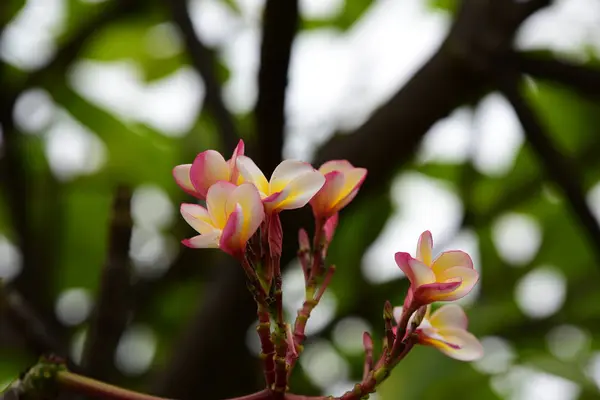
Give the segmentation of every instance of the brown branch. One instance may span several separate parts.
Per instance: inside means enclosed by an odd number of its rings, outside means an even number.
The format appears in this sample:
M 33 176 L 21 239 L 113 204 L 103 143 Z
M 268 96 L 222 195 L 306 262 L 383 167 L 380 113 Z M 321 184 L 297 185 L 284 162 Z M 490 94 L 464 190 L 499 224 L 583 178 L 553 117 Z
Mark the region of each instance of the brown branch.
M 131 268 L 129 256 L 129 247 L 132 229 L 131 204 L 131 189 L 126 187 L 118 187 L 113 205 L 113 211 L 109 233 L 109 241 L 107 259 L 102 274 L 99 293 L 91 321 L 82 359 L 82 366 L 87 376 L 97 379 L 109 380 L 114 372 L 114 353 L 123 332 L 127 324 L 131 309 Z
M 542 123 L 520 92 L 521 79 L 517 73 L 508 73 L 499 80 L 500 90 L 511 104 L 515 111 L 524 129 L 527 142 L 543 165 L 548 176 L 559 186 L 566 198 L 573 212 L 586 232 L 593 250 L 600 261 L 600 227 L 586 201 L 582 177 L 575 163 L 560 151 L 551 140 L 545 131 Z
M 200 398 L 204 400 L 220 399 L 225 397 L 242 396 L 260 389 L 263 384 L 258 360 L 249 356 L 246 344 L 246 330 L 254 322 L 256 305 L 246 289 L 245 276 L 240 265 L 225 255 L 213 265 L 201 265 L 197 268 L 211 268 L 212 278 L 206 285 L 205 292 L 200 300 L 198 310 L 177 340 L 174 352 L 165 369 L 154 381 L 152 392 L 162 396 L 177 398 L 183 400 L 192 400 Z M 231 381 L 231 376 L 236 376 L 235 385 Z
M 193 66 L 197 71 L 203 80 L 205 87 L 205 103 L 214 120 L 223 140 L 223 148 L 229 151 L 235 148 L 240 136 L 233 117 L 225 105 L 222 98 L 221 88 L 215 67 L 215 58 L 212 53 L 197 36 L 192 23 L 187 6 L 187 0 L 169 0 L 165 2 L 170 9 L 174 21 L 179 28 L 182 35 Z
M 600 97 L 600 69 L 579 63 L 533 53 L 523 52 L 515 54 L 514 58 L 518 69 L 523 73 L 536 78 L 547 80 L 569 86 L 581 94 L 595 98 Z
M 242 374 L 245 378 L 234 386 L 228 385 L 226 378 L 217 372 L 228 368 L 230 361 L 220 356 L 218 342 L 237 353 L 238 364 L 246 366 L 246 371 L 253 370 L 257 364 L 246 349 L 244 332 L 254 320 L 254 304 L 250 301 L 239 303 L 240 299 L 247 299 L 244 276 L 239 265 L 232 261 L 224 261 L 218 268 L 227 272 L 218 271 L 218 277 L 215 284 L 203 300 L 203 305 L 194 317 L 189 329 L 178 342 L 174 356 L 160 380 L 155 384 L 156 392 L 189 400 L 201 396 L 206 399 L 216 399 L 220 397 L 239 395 L 260 388 L 259 378 L 246 372 Z M 257 118 L 258 141 L 252 152 L 257 155 L 257 160 L 265 171 L 272 171 L 280 160 L 283 142 L 284 102 L 291 45 L 296 28 L 298 14 L 297 0 L 282 2 L 268 1 L 265 11 L 264 39 L 261 54 L 261 69 L 259 75 L 259 97 L 256 110 Z M 206 101 L 219 126 L 227 148 L 233 148 L 238 135 L 233 122 L 233 118 L 226 109 L 221 98 L 219 84 L 214 72 L 213 56 L 196 35 L 184 1 L 169 2 L 173 17 L 182 32 L 193 63 L 203 78 L 207 87 Z M 235 320 L 237 329 L 216 330 L 215 326 L 223 327 Z M 197 371 L 201 371 L 205 379 L 200 383 L 197 378 Z M 231 315 L 237 316 L 232 321 Z
M 298 0 L 267 0 L 264 11 L 260 60 L 260 67 L 258 77 L 258 97 L 254 112 L 256 120 L 258 158 L 261 160 L 261 167 L 264 171 L 271 172 L 276 166 L 280 162 L 284 140 L 285 120 L 285 99 L 288 80 L 288 70 L 292 45 L 298 25 L 299 12 L 298 7 Z

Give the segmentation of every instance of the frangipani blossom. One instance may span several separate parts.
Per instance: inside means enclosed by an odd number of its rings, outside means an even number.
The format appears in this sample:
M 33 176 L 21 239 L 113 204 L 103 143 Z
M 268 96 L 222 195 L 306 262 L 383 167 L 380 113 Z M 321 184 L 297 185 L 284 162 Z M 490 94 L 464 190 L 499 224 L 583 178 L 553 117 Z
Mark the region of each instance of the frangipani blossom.
M 192 164 L 185 164 L 176 166 L 173 170 L 173 175 L 177 184 L 185 191 L 193 196 L 202 199 L 206 198 L 208 189 L 215 183 L 219 181 L 226 181 L 239 185 L 242 181 L 238 171 L 236 161 L 238 156 L 243 155 L 245 147 L 243 140 L 240 140 L 233 153 L 231 158 L 226 161 L 220 153 L 214 150 L 208 150 L 198 154 Z
M 237 159 L 237 166 L 244 181 L 251 182 L 255 185 L 259 192 L 266 209 L 269 213 L 280 212 L 278 211 L 300 208 L 307 204 L 310 200 L 321 188 L 325 181 L 324 176 L 313 168 L 310 164 L 304 162 L 293 160 L 285 160 L 278 165 L 273 172 L 269 182 L 262 172 L 250 158 L 245 156 L 239 156 Z
M 330 217 L 339 211 L 353 200 L 367 175 L 367 170 L 363 168 L 354 168 L 351 163 L 345 160 L 333 160 L 323 164 L 318 171 L 323 174 L 326 180 L 323 186 L 310 202 L 315 216 L 322 218 L 326 218 Z
M 483 357 L 483 347 L 476 337 L 467 331 L 468 324 L 468 320 L 466 315 L 461 307 L 455 304 L 446 304 L 431 314 L 429 305 L 424 319 L 415 331 L 420 344 L 434 347 L 450 357 L 463 361 L 473 361 Z
M 419 305 L 429 304 L 436 301 L 450 301 L 460 299 L 470 292 L 479 279 L 477 271 L 473 268 L 473 264 L 469 255 L 462 251 L 445 251 L 432 261 L 432 254 L 433 240 L 430 232 L 426 231 L 420 236 L 417 248 L 417 258 L 412 258 L 409 253 L 399 252 L 394 255 L 397 264 L 407 276 L 411 283 L 409 297 Z
M 207 208 L 194 204 L 181 204 L 181 213 L 184 219 L 200 234 L 189 239 L 183 240 L 183 244 L 192 248 L 220 248 L 224 251 L 234 256 L 240 256 L 245 250 L 246 244 L 249 239 L 257 230 L 264 219 L 264 208 L 255 186 L 250 183 L 243 183 L 239 187 L 229 182 L 220 181 L 212 185 L 208 191 L 206 200 Z

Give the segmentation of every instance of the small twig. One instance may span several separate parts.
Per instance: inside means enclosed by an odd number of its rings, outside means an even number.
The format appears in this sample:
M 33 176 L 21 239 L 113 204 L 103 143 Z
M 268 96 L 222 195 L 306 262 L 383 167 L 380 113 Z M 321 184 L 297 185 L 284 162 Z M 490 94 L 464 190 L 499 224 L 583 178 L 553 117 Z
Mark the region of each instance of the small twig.
M 528 52 L 521 52 L 514 55 L 515 61 L 519 70 L 523 73 L 538 78 L 547 80 L 569 86 L 580 93 L 595 98 L 600 97 L 600 69 L 574 62 Z
M 82 366 L 87 375 L 99 379 L 107 379 L 115 367 L 113 363 L 115 349 L 126 326 L 131 308 L 131 268 L 129 256 L 129 246 L 132 228 L 131 205 L 131 190 L 126 187 L 118 187 L 113 205 L 113 213 L 109 233 L 109 242 L 107 259 L 102 273 L 99 296 L 90 325 L 88 336 L 85 346 L 82 361 Z
M 240 136 L 236 127 L 234 118 L 226 107 L 222 98 L 221 92 L 221 88 L 215 67 L 215 58 L 211 52 L 197 36 L 187 8 L 187 1 L 183 0 L 170 0 L 165 2 L 171 11 L 172 17 L 181 32 L 193 65 L 203 80 L 205 88 L 205 100 L 206 106 L 214 119 L 222 138 L 224 148 L 231 149 L 235 148 Z
M 56 381 L 61 389 L 101 399 L 122 400 L 168 400 L 168 399 L 132 391 L 102 382 L 80 375 L 67 371 L 61 371 L 56 374 Z
M 586 201 L 580 172 L 569 158 L 561 153 L 550 140 L 537 116 L 522 95 L 519 89 L 520 79 L 518 73 L 509 73 L 502 76 L 499 81 L 500 89 L 514 109 L 524 129 L 527 141 L 545 168 L 547 174 L 561 189 L 577 218 L 586 232 L 593 250 L 600 261 L 600 227 Z

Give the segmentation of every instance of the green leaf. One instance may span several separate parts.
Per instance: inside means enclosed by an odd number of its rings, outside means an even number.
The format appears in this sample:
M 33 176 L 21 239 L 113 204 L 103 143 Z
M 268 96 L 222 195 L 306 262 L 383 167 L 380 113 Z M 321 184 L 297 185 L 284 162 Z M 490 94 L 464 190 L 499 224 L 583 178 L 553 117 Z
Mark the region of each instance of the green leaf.
M 459 3 L 458 0 L 428 0 L 428 6 L 432 7 L 432 8 L 449 12 L 454 13 L 457 11 Z
M 544 124 L 548 129 L 557 146 L 567 154 L 573 156 L 578 150 L 593 143 L 597 143 L 597 131 L 595 127 L 600 121 L 600 105 L 596 102 L 577 95 L 571 90 L 562 86 L 541 81 L 536 81 L 535 86 L 531 85 L 526 86 L 526 91 L 528 98 L 542 118 Z
M 346 0 L 344 4 L 344 8 L 340 13 L 340 14 L 332 19 L 322 20 L 307 20 L 303 22 L 302 27 L 304 29 L 337 28 L 343 31 L 348 29 L 361 18 L 366 11 L 374 4 L 374 0 Z

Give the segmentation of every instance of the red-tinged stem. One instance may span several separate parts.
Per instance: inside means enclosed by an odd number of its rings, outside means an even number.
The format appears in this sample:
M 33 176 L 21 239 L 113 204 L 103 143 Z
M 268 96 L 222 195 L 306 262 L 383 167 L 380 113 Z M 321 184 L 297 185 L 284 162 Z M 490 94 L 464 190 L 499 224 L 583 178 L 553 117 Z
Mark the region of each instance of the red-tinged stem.
M 310 260 L 310 250 L 299 250 L 297 253 L 297 257 L 301 265 L 305 281 L 306 282 L 308 282 L 309 278 L 310 270 L 309 272 Z
M 363 381 L 366 380 L 369 374 L 373 369 L 373 348 L 372 346 L 370 347 L 366 347 L 365 350 L 365 358 L 363 372 Z
M 271 390 L 267 389 L 266 389 L 259 392 L 244 396 L 226 399 L 224 400 L 268 400 L 273 398 L 273 394 Z
M 328 269 L 322 282 L 315 296 L 315 301 L 318 303 L 322 297 L 324 293 L 331 281 L 336 270 L 336 267 L 333 265 L 328 268 Z
M 288 379 L 286 358 L 288 342 L 286 340 L 287 331 L 283 311 L 282 286 L 282 279 L 280 265 L 280 261 L 278 258 L 273 260 L 274 266 L 275 295 L 276 317 L 276 327 L 274 335 L 275 357 L 274 355 L 275 371 L 275 377 L 274 394 L 276 399 L 283 399 L 284 394 L 287 389 L 287 383 Z
M 379 386 L 383 381 L 389 377 L 391 371 L 408 353 L 414 345 L 414 343 L 410 338 L 403 346 L 402 351 L 396 359 L 388 361 L 380 362 L 386 357 L 383 353 L 377 364 L 381 365 L 368 374 L 366 378 L 360 383 L 355 385 L 354 389 L 345 393 L 340 397 L 336 398 L 336 400 L 360 400 L 364 398 L 369 394 L 375 392 L 377 386 Z
M 55 378 L 61 389 L 98 398 L 117 400 L 165 400 L 164 398 L 153 396 L 128 390 L 67 371 L 58 371 Z
M 285 400 L 334 400 L 333 396 L 307 396 L 292 394 L 286 394 L 285 396 Z
M 316 217 L 315 222 L 315 234 L 313 240 L 313 249 L 312 264 L 309 279 L 308 286 L 312 286 L 313 291 L 316 285 L 316 279 L 320 276 L 322 272 L 323 260 L 323 250 L 325 244 L 323 240 L 324 233 L 323 229 L 325 220 Z
M 384 310 L 384 317 L 385 335 L 385 339 L 384 352 L 386 359 L 390 353 L 398 337 L 394 334 L 392 324 L 393 312 L 390 304 L 387 301 Z
M 396 339 L 390 352 L 387 363 L 393 362 L 397 358 L 404 352 L 406 345 L 404 338 L 410 318 L 415 311 L 419 308 L 411 305 L 410 304 L 409 308 L 404 309 L 400 320 L 398 324 L 396 335 Z
M 242 265 L 244 271 L 248 280 L 249 288 L 254 298 L 257 303 L 261 302 L 265 302 L 267 296 L 265 290 L 260 282 L 256 272 L 249 262 L 245 255 L 240 255 L 239 259 Z
M 258 303 L 257 313 L 259 322 L 257 327 L 257 331 L 261 344 L 261 352 L 260 357 L 263 361 L 263 366 L 267 388 L 270 389 L 275 382 L 275 367 L 274 363 L 275 349 L 271 336 L 270 317 L 269 311 L 265 304 Z
M 290 376 L 296 363 L 298 358 L 303 350 L 302 344 L 305 339 L 305 328 L 312 311 L 316 306 L 323 293 L 316 293 L 317 287 L 317 280 L 322 274 L 324 240 L 324 226 L 325 220 L 316 217 L 315 222 L 315 232 L 313 240 L 312 261 L 310 271 L 305 275 L 306 279 L 306 287 L 305 300 L 302 308 L 298 311 L 294 326 L 294 344 L 297 355 L 298 356 L 291 361 L 288 372 L 288 377 Z M 335 267 L 329 274 L 329 281 L 335 270 Z M 322 290 L 323 292 L 327 286 L 325 284 Z M 329 284 L 328 281 L 323 283 Z
M 298 311 L 294 326 L 294 343 L 297 356 L 291 361 L 288 372 L 288 378 L 291 374 L 299 356 L 303 350 L 303 343 L 306 337 L 305 332 L 306 325 L 312 311 L 318 303 L 313 299 L 308 299 L 303 302 L 303 307 Z

